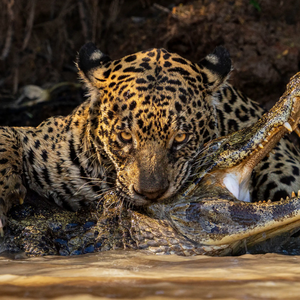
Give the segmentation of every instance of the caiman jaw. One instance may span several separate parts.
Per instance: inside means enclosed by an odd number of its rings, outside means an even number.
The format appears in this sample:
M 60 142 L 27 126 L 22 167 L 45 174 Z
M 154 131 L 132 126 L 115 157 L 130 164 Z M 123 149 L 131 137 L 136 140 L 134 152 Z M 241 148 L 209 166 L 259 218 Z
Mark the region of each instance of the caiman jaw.
M 251 154 L 250 156 L 246 157 L 246 159 L 239 164 L 231 168 L 225 169 L 220 169 L 214 172 L 216 177 L 218 177 L 220 182 L 223 187 L 225 187 L 239 200 L 247 202 L 251 202 L 250 191 L 250 181 L 252 172 L 254 168 L 276 145 L 279 141 L 287 132 L 290 133 L 294 131 L 300 136 L 300 132 L 298 125 L 300 119 L 300 115 L 298 107 L 300 107 L 300 97 L 295 97 L 293 100 L 293 106 L 292 110 L 291 115 L 288 120 L 281 125 L 272 129 L 268 134 L 268 138 L 264 139 Z
M 218 177 L 223 187 L 225 187 L 239 200 L 247 202 L 251 202 L 250 191 L 250 181 L 252 172 L 254 168 L 276 145 L 282 137 L 282 136 L 288 132 L 296 131 L 300 132 L 297 126 L 297 123 L 290 120 L 289 121 L 269 132 L 269 140 L 265 140 L 261 143 L 258 146 L 249 157 L 248 157 L 242 162 L 236 166 L 226 169 L 221 169 L 214 172 L 216 177 Z
M 222 255 L 236 253 L 246 245 L 252 246 L 262 241 L 284 233 L 292 234 L 293 230 L 297 231 L 300 225 L 300 190 L 297 197 L 293 191 L 290 198 L 274 202 L 270 201 L 247 203 L 250 199 L 249 183 L 252 170 L 263 157 L 268 154 L 285 133 L 294 131 L 299 135 L 298 125 L 300 118 L 300 71 L 290 81 L 284 94 L 271 110 L 252 126 L 223 137 L 218 138 L 207 143 L 198 158 L 199 166 L 196 170 L 197 175 L 192 184 L 185 190 L 180 203 L 166 205 L 165 210 L 177 232 L 193 241 L 203 245 L 203 249 L 210 254 L 222 250 Z
M 300 118 L 300 114 L 299 110 L 300 104 L 300 97 L 294 97 L 292 110 L 289 119 L 281 125 L 272 129 L 272 130 L 268 132 L 268 138 L 266 138 L 259 143 L 255 150 L 243 161 L 239 164 L 231 168 L 225 169 L 220 169 L 215 172 L 215 176 L 220 178 L 221 184 L 225 187 L 239 200 L 249 202 L 251 201 L 250 194 L 250 180 L 252 172 L 254 168 L 276 145 L 279 141 L 287 132 L 290 133 L 294 131 L 300 136 L 300 132 L 298 125 Z
M 281 97 L 279 102 L 254 125 L 255 128 L 246 128 L 241 130 L 226 137 L 218 138 L 223 143 L 216 152 L 215 156 L 216 160 L 203 176 L 200 186 L 215 186 L 219 191 L 226 189 L 236 199 L 247 202 L 251 202 L 250 191 L 250 181 L 252 172 L 254 168 L 276 145 L 285 134 L 294 131 L 300 136 L 300 131 L 298 127 L 300 119 L 300 92 L 295 95 L 286 93 Z M 223 145 L 227 145 L 230 149 L 225 149 Z M 191 188 L 188 192 L 190 194 Z

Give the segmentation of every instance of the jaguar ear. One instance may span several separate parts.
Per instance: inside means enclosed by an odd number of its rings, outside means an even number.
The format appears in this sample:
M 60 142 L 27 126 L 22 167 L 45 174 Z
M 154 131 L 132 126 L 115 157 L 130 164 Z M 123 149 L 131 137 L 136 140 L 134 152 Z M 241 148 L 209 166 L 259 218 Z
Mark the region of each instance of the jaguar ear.
M 204 85 L 209 91 L 213 91 L 217 89 L 228 77 L 231 70 L 233 69 L 232 66 L 230 55 L 226 48 L 219 46 L 215 48 L 214 52 L 208 55 L 197 64 L 206 71 L 207 78 L 203 78 Z
M 97 69 L 102 67 L 105 64 L 110 61 L 111 61 L 110 57 L 101 52 L 95 45 L 94 43 L 90 42 L 89 42 L 82 46 L 77 57 L 77 62 L 76 64 L 79 71 L 80 76 L 88 85 L 92 84 L 93 85 L 98 85 L 96 84 L 95 83 L 95 73 L 98 73 Z M 101 82 L 101 78 L 97 80 Z M 102 81 L 105 81 L 104 77 Z

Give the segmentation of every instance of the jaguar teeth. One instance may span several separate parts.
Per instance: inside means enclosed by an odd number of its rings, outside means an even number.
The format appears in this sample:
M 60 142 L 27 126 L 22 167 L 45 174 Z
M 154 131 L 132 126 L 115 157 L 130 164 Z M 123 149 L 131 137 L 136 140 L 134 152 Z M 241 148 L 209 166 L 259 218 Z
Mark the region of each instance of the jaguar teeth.
M 286 122 L 282 125 L 290 132 L 292 132 L 293 131 L 291 125 L 287 122 Z

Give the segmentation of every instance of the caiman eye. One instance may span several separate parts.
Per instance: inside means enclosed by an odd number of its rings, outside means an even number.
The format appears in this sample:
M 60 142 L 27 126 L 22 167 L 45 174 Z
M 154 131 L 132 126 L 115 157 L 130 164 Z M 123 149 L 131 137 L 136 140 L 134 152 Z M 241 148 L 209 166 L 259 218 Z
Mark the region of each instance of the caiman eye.
M 189 135 L 185 133 L 179 133 L 175 136 L 174 140 L 176 144 L 182 144 L 187 142 L 189 137 Z
M 122 133 L 121 131 L 118 135 L 119 140 L 124 143 L 131 143 L 132 141 L 132 137 L 131 133 L 124 131 Z
M 220 143 L 215 143 L 217 144 L 213 144 L 210 146 L 210 150 L 215 151 L 217 151 L 220 147 Z
M 230 144 L 229 143 L 226 143 L 225 145 L 224 143 L 223 150 L 228 150 L 230 148 Z

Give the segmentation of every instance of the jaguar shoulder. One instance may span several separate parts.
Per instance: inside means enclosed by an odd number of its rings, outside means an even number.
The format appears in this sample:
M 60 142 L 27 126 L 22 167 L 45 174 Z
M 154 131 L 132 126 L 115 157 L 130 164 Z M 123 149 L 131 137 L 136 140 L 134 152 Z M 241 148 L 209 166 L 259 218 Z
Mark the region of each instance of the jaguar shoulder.
M 5 215 L 14 201 L 23 201 L 28 187 L 65 208 L 75 210 L 86 203 L 99 200 L 106 191 L 115 190 L 119 198 L 135 205 L 147 205 L 154 202 L 161 202 L 172 197 L 190 182 L 194 174 L 197 155 L 202 151 L 205 143 L 215 138 L 250 125 L 258 120 L 263 111 L 257 104 L 232 87 L 227 81 L 232 68 L 230 56 L 224 47 L 219 47 L 197 63 L 193 63 L 177 55 L 162 49 L 152 49 L 136 53 L 114 61 L 95 47 L 92 43 L 88 43 L 80 50 L 77 64 L 80 76 L 88 87 L 90 96 L 88 100 L 75 109 L 69 116 L 50 118 L 35 128 L 14 128 L 2 127 L 0 138 L 0 229 L 3 225 Z M 275 152 L 258 165 L 249 191 L 255 200 L 271 198 L 275 200 L 289 194 L 299 186 L 298 152 L 285 140 L 275 148 Z

